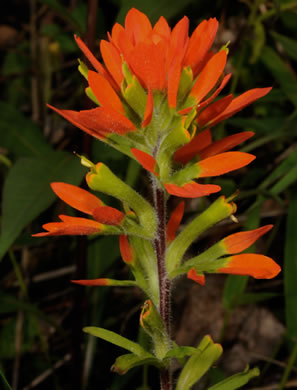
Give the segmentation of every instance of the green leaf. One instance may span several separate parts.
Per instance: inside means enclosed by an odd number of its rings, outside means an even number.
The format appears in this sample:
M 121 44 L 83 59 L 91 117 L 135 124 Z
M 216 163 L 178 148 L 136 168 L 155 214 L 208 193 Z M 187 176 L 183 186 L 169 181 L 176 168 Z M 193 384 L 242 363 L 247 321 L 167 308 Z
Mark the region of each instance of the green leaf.
M 1 229 L 0 246 L 0 260 L 21 232 L 23 228 L 53 203 L 56 197 L 50 187 L 50 183 L 56 181 L 64 181 L 73 184 L 79 184 L 85 172 L 85 168 L 80 165 L 79 160 L 69 153 L 61 152 L 54 152 L 47 155 L 47 159 L 41 158 L 20 158 L 10 170 L 4 183 L 3 196 Z
M 1 146 L 7 149 L 9 153 L 13 153 L 18 157 L 32 156 L 33 157 L 41 157 L 52 151 L 52 149 L 45 139 L 40 128 L 33 122 L 20 113 L 19 111 L 12 106 L 4 102 L 0 102 L 0 109 L 1 113 L 0 122 L 1 142 Z
M 251 41 L 252 45 L 252 55 L 250 59 L 250 63 L 254 64 L 257 60 L 261 53 L 262 48 L 265 44 L 266 39 L 265 30 L 263 24 L 259 22 L 255 22 L 254 25 L 254 39 Z
M 4 390 L 12 390 L 12 388 L 11 387 L 7 381 L 5 376 L 0 367 L 0 377 L 1 377 L 4 388 Z
M 296 77 L 286 64 L 271 47 L 265 46 L 262 50 L 261 59 L 262 61 L 272 74 L 278 82 L 283 91 L 291 102 L 297 107 L 297 81 Z
M 223 305 L 225 309 L 230 309 L 237 305 L 238 303 L 238 295 L 242 295 L 245 290 L 248 280 L 248 276 L 234 275 L 228 275 L 224 286 L 223 301 Z
M 227 378 L 211 387 L 207 390 L 234 390 L 239 388 L 246 384 L 249 380 L 260 375 L 260 372 L 258 368 L 256 368 L 249 370 L 248 367 L 243 372 L 239 373 L 236 374 L 228 378 Z
M 159 360 L 153 357 L 154 356 L 148 357 L 140 357 L 132 353 L 133 354 L 126 354 L 118 357 L 112 367 L 111 370 L 118 373 L 118 374 L 122 375 L 124 374 L 132 368 L 142 365 L 153 365 L 160 368 L 162 366 Z
M 296 338 L 297 336 L 297 313 L 296 309 L 297 305 L 297 287 L 296 283 L 297 267 L 297 239 L 296 241 L 297 233 L 297 226 L 296 222 L 297 216 L 297 186 L 294 187 L 291 193 L 288 212 L 286 232 L 285 250 L 284 257 L 284 278 L 285 300 L 286 322 L 289 336 Z
M 265 189 L 279 178 L 283 178 L 287 173 L 296 167 L 297 163 L 297 148 L 296 148 L 275 168 L 261 184 L 259 188 L 264 189 Z
M 196 238 L 197 239 L 200 234 L 215 224 L 229 216 L 234 212 L 233 205 L 226 200 L 225 197 L 221 196 L 209 207 L 186 226 L 183 230 L 174 240 L 169 247 L 166 256 L 166 266 L 169 277 L 172 277 L 174 271 L 179 267 L 185 252 Z
M 218 344 L 214 344 L 209 336 L 205 336 L 201 343 L 197 348 L 197 350 L 189 359 L 182 370 L 178 379 L 176 390 L 189 390 L 207 371 L 212 365 L 220 356 L 222 353 L 222 347 Z
M 187 346 L 177 346 L 168 351 L 165 357 L 165 359 L 167 358 L 171 358 L 182 359 L 187 356 L 191 356 L 193 354 L 197 352 L 197 349 L 193 347 Z
M 258 302 L 265 301 L 272 298 L 278 297 L 281 294 L 273 293 L 244 293 L 240 295 L 239 295 L 235 302 L 237 306 L 238 305 L 254 304 Z
M 235 127 L 249 130 L 251 129 L 258 134 L 269 135 L 274 135 L 279 132 L 279 130 L 284 124 L 284 116 L 274 116 L 272 117 L 260 119 L 258 118 L 245 118 L 239 117 L 228 119 L 228 123 Z M 286 98 L 283 96 L 283 100 Z
M 87 333 L 116 345 L 129 351 L 139 357 L 145 357 L 150 358 L 154 356 L 152 355 L 146 351 L 138 344 L 116 333 L 102 328 L 96 327 L 86 327 L 82 330 Z
M 297 44 L 296 40 L 288 37 L 284 35 L 278 33 L 274 31 L 272 31 L 271 34 L 275 39 L 276 40 L 281 43 L 281 44 L 289 56 L 293 59 L 297 61 Z
M 297 165 L 293 167 L 272 187 L 270 191 L 272 195 L 277 195 L 279 194 L 289 187 L 289 186 L 297 181 Z

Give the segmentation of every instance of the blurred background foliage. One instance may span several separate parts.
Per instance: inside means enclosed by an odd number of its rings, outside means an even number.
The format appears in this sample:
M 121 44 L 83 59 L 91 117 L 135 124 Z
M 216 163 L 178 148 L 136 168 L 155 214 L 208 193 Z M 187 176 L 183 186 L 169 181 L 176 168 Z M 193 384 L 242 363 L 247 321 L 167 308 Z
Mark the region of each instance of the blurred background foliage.
M 297 123 L 297 0 L 215 0 L 206 2 L 199 0 L 29 0 L 10 0 L 2 11 L 0 19 L 0 152 L 1 196 L 0 277 L 0 387 L 6 389 L 104 389 L 121 390 L 135 388 L 145 390 L 158 388 L 158 374 L 151 368 L 135 370 L 122 378 L 110 373 L 110 368 L 118 352 L 115 347 L 82 334 L 81 328 L 86 325 L 107 327 L 133 339 L 143 337 L 138 331 L 138 318 L 142 297 L 138 290 L 94 288 L 87 289 L 71 284 L 69 280 L 110 276 L 126 277 L 127 270 L 120 260 L 117 239 L 112 237 L 89 240 L 75 237 L 32 239 L 31 234 L 40 231 L 43 223 L 53 220 L 67 207 L 56 199 L 48 184 L 54 180 L 80 185 L 86 172 L 72 152 L 86 155 L 94 161 L 103 161 L 130 184 L 145 194 L 148 181 L 137 165 L 115 151 L 86 136 L 47 108 L 46 102 L 61 108 L 80 109 L 90 107 L 84 95 L 85 82 L 77 70 L 77 58 L 83 58 L 73 39 L 73 33 L 83 37 L 99 57 L 98 43 L 112 27 L 115 20 L 123 23 L 126 12 L 133 6 L 145 12 L 154 23 L 163 14 L 172 26 L 185 14 L 189 17 L 192 31 L 203 18 L 216 17 L 221 22 L 215 45 L 216 50 L 228 41 L 230 50 L 228 69 L 234 76 L 223 92 L 237 94 L 251 88 L 273 86 L 270 94 L 216 128 L 213 133 L 216 139 L 240 130 L 253 130 L 256 134 L 242 149 L 256 154 L 257 160 L 246 169 L 216 180 L 227 196 L 239 187 L 237 224 L 229 220 L 213 229 L 193 246 L 193 251 L 201 251 L 226 233 L 272 223 L 276 226 L 256 247 L 257 252 L 272 256 L 283 268 L 282 274 L 273 281 L 256 281 L 243 277 L 208 277 L 204 288 L 184 280 L 178 281 L 173 297 L 176 339 L 180 342 L 197 344 L 206 332 L 224 345 L 225 357 L 198 388 L 204 388 L 248 364 L 261 366 L 262 375 L 245 388 L 270 389 L 297 388 Z M 187 201 L 186 219 L 207 205 L 208 199 Z M 173 207 L 175 199 L 170 199 L 169 207 Z

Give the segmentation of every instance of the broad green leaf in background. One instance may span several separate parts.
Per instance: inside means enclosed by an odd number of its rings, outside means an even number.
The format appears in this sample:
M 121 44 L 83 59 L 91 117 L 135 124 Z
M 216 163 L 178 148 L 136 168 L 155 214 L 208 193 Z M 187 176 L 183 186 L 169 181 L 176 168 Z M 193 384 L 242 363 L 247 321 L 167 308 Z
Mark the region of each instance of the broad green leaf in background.
M 291 102 L 297 107 L 297 80 L 294 74 L 286 64 L 274 50 L 268 46 L 264 46 L 262 50 L 261 60 L 268 69 L 279 83 L 281 88 Z
M 255 64 L 257 60 L 261 53 L 262 48 L 265 44 L 266 38 L 265 30 L 263 24 L 260 22 L 255 22 L 253 28 L 254 38 L 251 43 L 252 43 L 252 55 L 250 59 L 250 64 Z
M 139 0 L 121 0 L 121 7 L 117 19 L 119 23 L 123 24 L 126 15 L 129 10 L 133 7 L 143 12 L 148 16 L 152 23 L 154 23 L 158 20 L 161 15 L 167 19 L 171 18 L 182 12 L 185 7 L 194 2 L 194 0 L 175 1 L 169 0 L 145 0 L 147 1 Z
M 293 59 L 297 61 L 297 43 L 296 39 L 293 39 L 286 36 L 278 33 L 272 30 L 271 35 L 274 37 L 276 41 L 280 42 L 283 47 L 289 56 Z
M 33 157 L 41 157 L 50 152 L 51 152 L 52 148 L 47 142 L 42 133 L 40 128 L 33 122 L 12 106 L 4 102 L 0 102 L 0 110 L 1 114 L 0 119 L 0 129 L 1 137 L 0 146 L 8 150 L 8 152 L 13 154 L 18 157 L 32 156 Z
M 44 210 L 57 198 L 50 187 L 50 183 L 54 181 L 63 181 L 73 184 L 79 184 L 85 172 L 85 168 L 80 165 L 79 159 L 75 158 L 72 154 L 64 152 L 55 152 L 46 155 L 47 159 L 41 158 L 32 158 L 28 157 L 19 159 L 9 171 L 4 183 L 3 194 L 0 245 L 0 260 L 11 245 L 22 231 L 24 227 L 40 214 Z
M 249 370 L 247 366 L 244 372 L 238 373 L 210 387 L 208 390 L 234 390 L 239 388 L 246 384 L 251 379 L 255 377 L 260 375 L 260 372 L 258 368 L 256 368 Z
M 296 282 L 297 268 L 297 223 L 296 225 L 297 217 L 297 187 L 296 185 L 292 188 L 288 212 L 286 234 L 284 261 L 284 278 L 285 300 L 286 318 L 288 333 L 289 336 L 293 338 L 297 338 L 297 286 Z

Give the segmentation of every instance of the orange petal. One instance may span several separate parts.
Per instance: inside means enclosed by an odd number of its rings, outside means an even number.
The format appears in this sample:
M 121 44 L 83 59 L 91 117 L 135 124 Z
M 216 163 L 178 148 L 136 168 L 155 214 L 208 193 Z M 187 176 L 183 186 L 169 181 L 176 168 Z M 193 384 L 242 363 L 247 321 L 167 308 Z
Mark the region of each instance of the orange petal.
M 85 44 L 78 36 L 74 35 L 75 40 L 77 44 L 86 57 L 96 70 L 101 74 L 105 76 L 107 76 L 107 74 L 106 70 L 102 65 L 92 53 L 89 49 Z
M 222 243 L 226 249 L 226 253 L 231 254 L 235 254 L 243 251 L 249 247 L 257 240 L 263 235 L 267 233 L 274 225 L 267 225 L 256 229 L 249 231 L 240 232 L 232 234 L 223 239 Z
M 103 224 L 110 225 L 114 225 L 116 226 L 121 225 L 122 222 L 125 217 L 125 214 L 124 214 L 120 211 L 114 208 L 106 206 L 100 206 L 102 207 L 97 207 L 93 212 L 92 214 L 95 220 Z
M 135 148 L 131 149 L 131 151 L 136 159 L 143 167 L 144 168 L 155 175 L 158 176 L 158 174 L 155 170 L 156 166 L 156 160 L 150 155 L 142 151 Z
M 81 280 L 71 280 L 71 282 L 77 284 L 87 286 L 106 286 L 110 285 L 109 279 L 105 278 L 101 278 L 99 279 Z
M 211 96 L 207 99 L 200 103 L 199 108 L 202 109 L 211 103 L 217 96 L 226 85 L 230 79 L 231 77 L 231 73 L 228 73 L 223 79 L 220 85 Z
M 135 261 L 136 256 L 134 248 L 130 245 L 128 238 L 126 235 L 120 235 L 119 238 L 119 242 L 121 255 L 124 262 L 129 264 L 133 264 Z
M 144 119 L 141 125 L 142 127 L 143 128 L 149 125 L 151 121 L 153 113 L 154 102 L 153 101 L 153 96 L 151 88 L 149 88 L 147 98 L 146 107 L 144 115 Z
M 213 126 L 218 123 L 233 115 L 242 109 L 256 100 L 264 96 L 269 93 L 269 91 L 273 88 L 269 87 L 267 88 L 258 88 L 250 90 L 246 92 L 234 99 L 228 107 L 220 114 L 216 117 L 211 120 L 211 126 Z
M 176 55 L 174 59 L 173 60 L 168 72 L 168 101 L 169 107 L 176 108 L 178 90 L 180 81 L 181 71 L 181 56 Z
M 103 129 L 99 129 L 97 125 L 96 127 L 96 131 L 94 128 L 89 128 L 89 123 L 85 123 L 85 122 L 81 117 L 80 112 L 78 112 L 71 110 L 61 110 L 54 107 L 48 104 L 47 105 L 47 106 L 56 112 L 67 120 L 75 126 L 79 128 L 88 134 L 92 136 L 101 140 L 104 140 L 107 136 L 109 132 L 103 131 Z
M 112 28 L 111 41 L 120 51 L 120 52 L 124 54 L 124 58 L 133 48 L 133 45 L 127 33 L 124 29 L 120 24 L 116 23 Z
M 165 89 L 166 85 L 165 68 L 165 57 L 164 48 L 160 41 L 158 44 L 140 42 L 129 55 L 127 59 L 130 67 L 144 87 L 147 89 L 151 88 L 153 90 L 160 90 Z
M 219 191 L 221 190 L 221 187 L 217 185 L 202 185 L 197 183 L 193 181 L 191 181 L 183 186 L 179 186 L 175 184 L 171 184 L 169 183 L 165 184 L 165 187 L 168 193 L 169 193 L 176 196 L 188 198 L 194 198 L 199 197 L 206 196 Z
M 88 71 L 88 79 L 89 85 L 91 89 L 101 105 L 112 109 L 124 115 L 125 115 L 125 111 L 123 106 L 119 97 L 110 84 L 104 77 L 97 73 L 93 71 Z
M 241 255 L 236 255 L 229 258 L 230 260 L 228 265 L 219 269 L 215 272 L 224 273 L 240 275 L 248 275 L 253 277 L 257 279 L 270 279 L 278 275 L 281 270 L 280 266 L 276 263 L 270 258 L 263 255 L 255 254 L 239 254 Z
M 200 23 L 196 28 L 190 38 L 184 62 L 184 66 L 191 66 L 195 77 L 200 68 L 201 64 L 204 60 L 214 40 L 218 27 L 218 21 L 214 18 L 210 18 L 209 20 L 205 20 Z
M 93 211 L 97 208 L 103 206 L 103 202 L 99 198 L 87 191 L 79 187 L 69 184 L 61 182 L 55 182 L 50 184 L 56 195 L 66 203 L 72 207 L 87 214 L 92 215 Z
M 201 170 L 198 177 L 207 177 L 218 176 L 226 173 L 243 167 L 247 165 L 255 159 L 255 156 L 247 153 L 239 152 L 227 152 L 213 156 L 201 161 L 197 164 Z
M 135 131 L 136 129 L 133 123 L 126 117 L 110 108 L 106 107 L 98 107 L 94 109 L 79 111 L 78 112 L 70 110 L 61 110 L 51 107 L 53 109 L 76 126 L 80 128 L 90 134 L 100 139 L 105 138 L 112 132 L 123 135 L 131 131 Z
M 176 233 L 180 225 L 184 212 L 185 202 L 181 202 L 174 210 L 172 213 L 170 218 L 167 224 L 166 232 L 167 244 L 169 245 L 175 238 L 176 237 Z
M 69 217 L 72 221 L 62 222 L 54 222 L 45 224 L 41 227 L 48 231 L 40 233 L 32 235 L 38 237 L 50 236 L 71 235 L 90 235 L 102 231 L 102 225 L 96 221 L 90 220 L 83 218 L 73 217 Z
M 227 151 L 238 145 L 248 139 L 254 135 L 254 132 L 250 131 L 245 131 L 247 132 L 243 132 L 239 133 L 226 137 L 221 140 L 217 141 L 203 149 L 203 150 L 199 152 L 199 158 L 202 160 L 217 154 L 220 153 Z
M 224 69 L 226 64 L 227 56 L 226 51 L 222 50 L 216 54 L 211 58 L 203 69 L 193 87 L 190 93 L 191 96 L 194 96 L 198 104 L 206 95 L 207 95 L 216 84 Z
M 189 20 L 185 15 L 175 26 L 172 31 L 170 39 L 168 53 L 167 52 L 166 67 L 168 72 L 172 64 L 176 57 L 178 57 L 180 61 L 180 68 L 183 59 L 188 41 Z
M 218 100 L 207 107 L 199 114 L 197 116 L 197 122 L 200 127 L 203 127 L 209 123 L 211 119 L 212 119 L 217 116 L 225 110 L 231 103 L 233 99 L 233 95 L 230 95 Z
M 119 87 L 120 87 L 122 82 L 124 78 L 124 76 L 122 72 L 122 60 L 120 55 L 118 51 L 111 43 L 104 40 L 101 40 L 100 45 L 100 50 L 105 64 L 109 72 Z
M 134 45 L 145 40 L 152 32 L 152 27 L 150 22 L 147 16 L 143 13 L 134 8 L 132 8 L 127 14 L 125 21 L 125 29 L 129 37 Z
M 153 29 L 153 31 L 154 33 L 162 37 L 167 41 L 169 40 L 171 32 L 171 30 L 166 20 L 162 15 L 154 26 Z
M 205 284 L 205 276 L 197 273 L 197 271 L 193 268 L 188 271 L 187 276 L 188 278 L 194 281 L 202 286 L 206 285 Z
M 174 160 L 183 164 L 185 164 L 189 162 L 194 156 L 198 154 L 198 152 L 202 150 L 212 143 L 212 138 L 211 133 L 209 129 L 206 129 L 194 137 L 191 141 L 180 148 L 175 152 L 174 156 Z

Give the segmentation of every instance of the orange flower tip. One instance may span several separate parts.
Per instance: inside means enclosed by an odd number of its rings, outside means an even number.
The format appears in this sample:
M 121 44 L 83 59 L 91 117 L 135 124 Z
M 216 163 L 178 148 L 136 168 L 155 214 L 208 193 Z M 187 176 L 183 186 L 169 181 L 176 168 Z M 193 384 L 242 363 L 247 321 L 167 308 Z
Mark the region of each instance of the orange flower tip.
M 198 274 L 196 270 L 193 268 L 192 268 L 188 271 L 187 276 L 188 278 L 194 281 L 202 286 L 206 285 L 205 284 L 205 276 L 202 274 Z
M 59 198 L 72 207 L 87 214 L 92 215 L 93 211 L 97 208 L 103 206 L 103 202 L 97 197 L 86 190 L 71 184 L 60 182 L 54 182 L 50 184 L 52 189 Z
M 273 225 L 267 225 L 257 229 L 235 233 L 228 236 L 222 240 L 226 250 L 227 254 L 234 254 L 239 253 L 243 251 L 252 245 L 257 240 L 263 235 L 265 234 L 273 228 Z
M 156 167 L 156 161 L 152 156 L 147 153 L 135 148 L 132 148 L 131 151 L 134 156 L 138 162 L 142 165 L 143 168 L 152 173 L 156 176 L 159 176 L 155 169 Z
M 205 196 L 207 196 L 213 193 L 215 193 L 221 190 L 221 187 L 217 185 L 202 185 L 192 181 L 192 182 L 187 183 L 182 186 L 179 186 L 175 184 L 170 183 L 166 183 L 165 186 L 166 189 L 169 194 L 176 196 L 188 198 L 195 198 Z
M 96 221 L 102 223 L 102 224 L 118 226 L 121 225 L 125 217 L 125 214 L 118 210 L 114 208 L 106 206 L 101 206 L 94 209 L 92 215 Z
M 240 152 L 226 152 L 204 159 L 197 163 L 198 167 L 200 168 L 199 177 L 209 177 L 222 175 L 224 174 L 243 167 L 251 163 L 256 157 L 251 154 Z
M 135 260 L 135 253 L 134 249 L 130 244 L 127 236 L 125 235 L 120 235 L 119 238 L 120 251 L 123 261 L 128 264 L 133 264 Z
M 241 254 L 230 257 L 227 265 L 217 270 L 216 272 L 221 273 L 233 274 L 238 275 L 246 275 L 251 276 L 257 279 L 271 279 L 277 276 L 281 272 L 281 267 L 273 260 L 269 257 L 263 255 L 255 254 L 250 254 Z
M 81 280 L 71 280 L 71 282 L 79 285 L 88 286 L 106 286 L 110 285 L 110 283 L 109 279 L 105 278 L 101 278 L 99 279 Z

